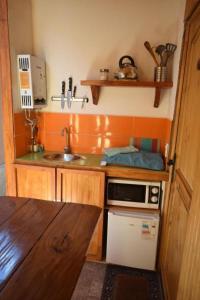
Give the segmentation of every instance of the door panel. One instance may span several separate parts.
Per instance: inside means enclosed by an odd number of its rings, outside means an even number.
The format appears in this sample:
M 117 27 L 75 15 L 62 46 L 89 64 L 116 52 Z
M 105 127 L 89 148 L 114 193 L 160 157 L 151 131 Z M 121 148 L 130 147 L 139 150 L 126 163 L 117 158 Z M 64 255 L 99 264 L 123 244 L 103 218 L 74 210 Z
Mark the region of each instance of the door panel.
M 178 131 L 175 150 L 177 159 L 174 167 L 175 175 L 171 188 L 169 200 L 169 207 L 168 216 L 166 224 L 167 229 L 163 238 L 166 242 L 165 253 L 162 258 L 161 266 L 167 298 L 173 300 L 180 299 L 184 300 L 180 296 L 183 289 L 190 291 L 190 286 L 186 282 L 184 286 L 179 278 L 184 278 L 182 271 L 185 267 L 185 259 L 189 250 L 190 246 L 189 240 L 194 241 L 193 236 L 197 233 L 189 231 L 191 224 L 195 222 L 194 213 L 199 216 L 196 219 L 200 218 L 200 211 L 192 209 L 200 199 L 197 199 L 194 192 L 198 185 L 197 180 L 197 163 L 199 158 L 200 132 L 200 5 L 197 10 L 186 27 L 186 35 L 187 37 L 183 51 L 187 53 L 182 67 L 185 71 L 182 80 L 182 90 L 181 94 L 179 115 L 176 115 L 179 121 L 178 126 Z M 186 274 L 191 271 L 189 269 L 184 273 Z M 187 299 L 197 299 L 192 297 Z M 192 294 L 191 290 L 189 293 Z
M 195 32 L 193 37 L 191 40 L 191 45 L 189 57 L 187 63 L 187 75 L 184 80 L 185 82 L 184 86 L 185 91 L 182 97 L 182 106 L 180 118 L 178 139 L 176 152 L 177 156 L 177 160 L 176 167 L 180 169 L 180 171 L 192 189 L 193 187 L 195 176 L 194 169 L 195 171 L 196 162 L 199 146 L 198 135 L 200 128 L 199 106 L 200 80 L 200 72 L 197 68 L 198 59 L 200 58 L 200 27 L 197 32 Z
M 174 183 L 174 191 L 171 199 L 170 218 L 169 222 L 170 230 L 170 237 L 167 250 L 167 259 L 165 267 L 167 286 L 170 299 L 176 299 L 176 296 L 179 280 L 182 258 L 183 253 L 187 227 L 188 213 L 186 208 L 184 204 L 183 198 L 188 196 L 185 192 L 184 188 L 182 187 L 180 183 Z

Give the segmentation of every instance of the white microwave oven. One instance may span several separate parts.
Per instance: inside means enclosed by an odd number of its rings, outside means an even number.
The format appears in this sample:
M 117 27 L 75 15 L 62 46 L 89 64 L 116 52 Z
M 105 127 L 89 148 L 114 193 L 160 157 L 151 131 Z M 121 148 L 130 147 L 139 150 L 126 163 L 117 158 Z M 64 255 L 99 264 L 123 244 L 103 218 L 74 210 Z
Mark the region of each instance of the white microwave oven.
M 162 191 L 162 182 L 156 182 L 128 180 L 111 178 L 107 182 L 107 205 L 121 206 L 130 207 L 149 208 L 158 209 L 161 201 Z

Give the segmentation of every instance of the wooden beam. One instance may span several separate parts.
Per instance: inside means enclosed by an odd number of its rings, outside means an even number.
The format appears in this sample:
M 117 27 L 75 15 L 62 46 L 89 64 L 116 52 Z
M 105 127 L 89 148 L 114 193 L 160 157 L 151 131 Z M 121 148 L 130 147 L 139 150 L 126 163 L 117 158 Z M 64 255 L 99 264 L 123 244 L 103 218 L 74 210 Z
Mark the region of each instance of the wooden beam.
M 13 112 L 12 93 L 11 70 L 10 49 L 9 40 L 8 17 L 8 11 L 7 0 L 0 0 L 0 77 L 2 93 L 2 101 L 3 123 L 3 130 L 4 142 L 5 156 L 6 178 L 6 195 L 12 196 L 16 196 L 16 190 L 14 169 L 12 164 L 13 164 L 15 156 L 14 136 L 13 119 Z

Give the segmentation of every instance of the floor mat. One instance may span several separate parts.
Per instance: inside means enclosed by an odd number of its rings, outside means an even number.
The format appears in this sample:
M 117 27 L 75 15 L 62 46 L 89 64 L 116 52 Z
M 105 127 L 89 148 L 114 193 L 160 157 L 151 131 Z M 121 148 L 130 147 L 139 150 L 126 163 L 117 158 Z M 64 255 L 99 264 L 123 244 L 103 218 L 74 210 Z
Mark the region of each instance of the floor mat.
M 116 286 L 116 282 L 118 279 L 119 275 L 124 274 L 126 274 L 130 276 L 143 278 L 148 282 L 149 290 L 149 300 L 161 300 L 165 299 L 163 297 L 161 285 L 160 278 L 159 274 L 157 272 L 138 269 L 114 265 L 109 264 L 111 265 L 107 265 L 102 294 L 101 300 L 111 300 L 114 292 L 114 287 Z
M 125 300 L 123 299 L 130 300 L 149 300 L 149 295 L 150 293 L 149 288 L 149 284 L 148 280 L 143 277 L 136 276 L 124 274 L 120 274 L 116 276 L 116 279 L 114 283 L 114 290 L 112 294 L 113 298 L 113 300 Z

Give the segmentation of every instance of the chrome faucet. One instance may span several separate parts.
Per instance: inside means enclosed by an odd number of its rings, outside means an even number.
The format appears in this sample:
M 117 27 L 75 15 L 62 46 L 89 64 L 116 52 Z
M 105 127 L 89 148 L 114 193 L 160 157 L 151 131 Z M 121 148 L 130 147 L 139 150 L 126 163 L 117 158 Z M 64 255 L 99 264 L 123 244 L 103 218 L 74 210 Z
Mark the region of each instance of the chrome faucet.
M 70 126 L 69 128 L 65 127 L 64 127 L 61 132 L 61 134 L 63 137 L 65 133 L 66 135 L 66 146 L 64 148 L 64 152 L 65 154 L 69 154 L 71 153 L 70 140 Z

